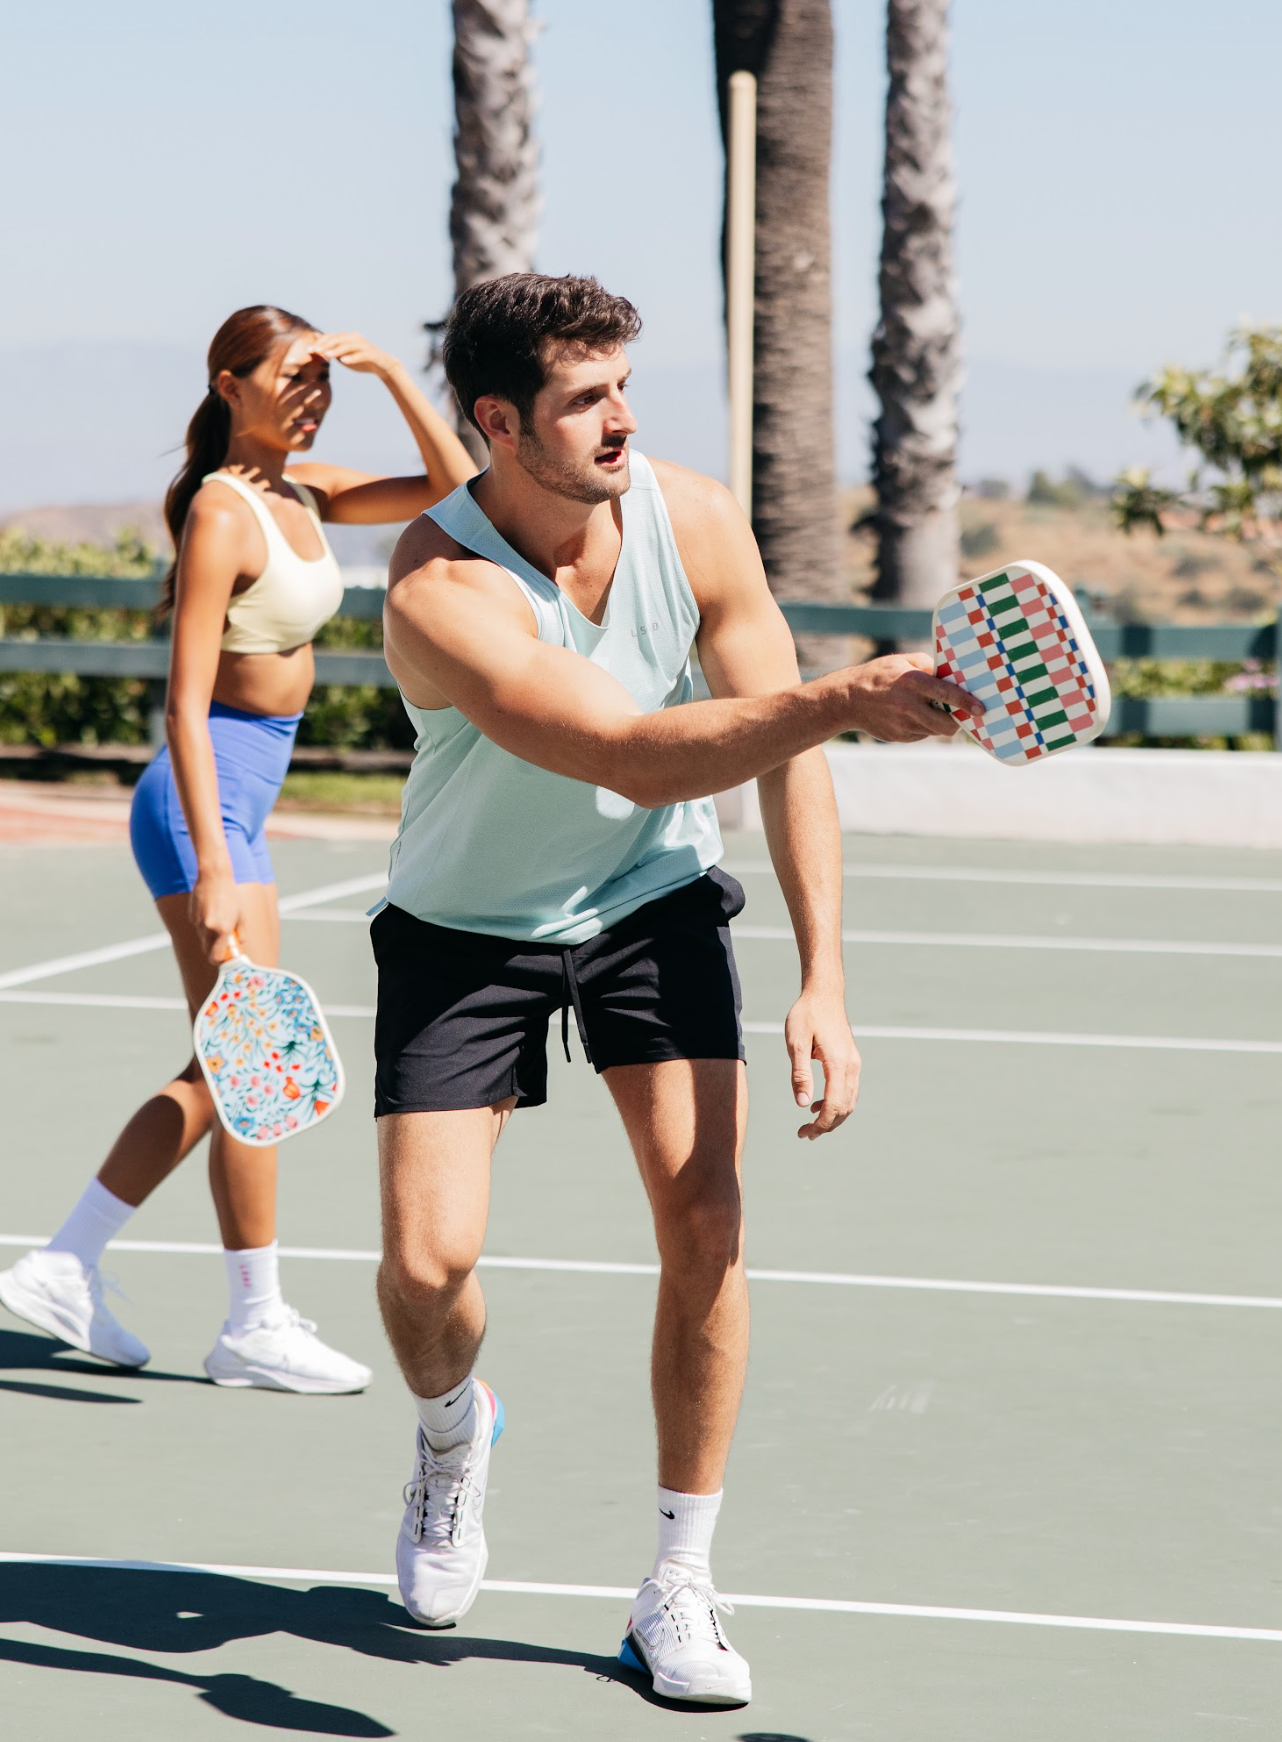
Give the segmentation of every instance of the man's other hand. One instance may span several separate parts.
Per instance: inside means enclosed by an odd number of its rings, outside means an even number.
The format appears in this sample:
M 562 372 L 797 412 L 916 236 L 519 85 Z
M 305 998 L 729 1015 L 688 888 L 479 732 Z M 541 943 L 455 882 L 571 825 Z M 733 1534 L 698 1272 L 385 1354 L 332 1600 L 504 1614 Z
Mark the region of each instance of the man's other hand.
M 816 1116 L 798 1129 L 797 1136 L 812 1140 L 838 1128 L 850 1114 L 857 1102 L 861 1062 L 845 1008 L 844 997 L 839 993 L 824 994 L 804 990 L 787 1015 L 784 1035 L 791 1063 L 792 1087 L 796 1103 Z M 814 1060 L 823 1065 L 824 1089 L 822 1097 L 814 1101 Z

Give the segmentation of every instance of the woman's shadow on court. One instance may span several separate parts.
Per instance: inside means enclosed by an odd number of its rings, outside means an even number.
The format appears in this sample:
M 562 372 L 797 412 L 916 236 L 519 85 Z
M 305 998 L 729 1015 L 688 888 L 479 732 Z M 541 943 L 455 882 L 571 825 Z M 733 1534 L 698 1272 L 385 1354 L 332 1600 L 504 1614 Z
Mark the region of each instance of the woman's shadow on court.
M 608 1656 L 524 1643 L 425 1631 L 412 1624 L 399 1604 L 380 1591 L 324 1585 L 304 1591 L 222 1575 L 27 1563 L 0 1564 L 0 1625 L 25 1623 L 132 1651 L 152 1654 L 207 1652 L 239 1640 L 277 1632 L 389 1662 L 443 1669 L 473 1659 L 558 1665 L 624 1685 L 650 1703 L 663 1705 L 639 1678 Z M 305 1699 L 276 1684 L 237 1674 L 195 1674 L 119 1653 L 69 1649 L 0 1638 L 0 1661 L 72 1672 L 129 1677 L 190 1686 L 204 1702 L 230 1718 L 280 1729 L 332 1736 L 387 1737 L 395 1732 L 367 1713 Z
M 151 1368 L 123 1369 L 89 1359 L 67 1345 L 40 1334 L 9 1329 L 0 1326 L 0 1371 L 87 1376 L 100 1380 L 127 1380 L 154 1383 L 211 1384 L 204 1374 L 173 1373 Z M 25 1395 L 74 1403 L 119 1405 L 141 1403 L 141 1398 L 108 1389 L 91 1390 L 78 1386 L 4 1377 L 0 1379 L 0 1392 Z

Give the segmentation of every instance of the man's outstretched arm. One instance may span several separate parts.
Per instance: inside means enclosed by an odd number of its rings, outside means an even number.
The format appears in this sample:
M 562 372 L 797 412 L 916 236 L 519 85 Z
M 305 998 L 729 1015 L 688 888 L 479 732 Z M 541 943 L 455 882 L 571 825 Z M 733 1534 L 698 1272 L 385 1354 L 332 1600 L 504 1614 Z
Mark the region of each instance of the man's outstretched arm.
M 618 681 L 576 652 L 537 641 L 531 612 L 512 581 L 493 564 L 462 554 L 429 520 L 419 520 L 402 536 L 393 565 L 385 618 L 385 653 L 408 699 L 426 707 L 453 704 L 493 742 L 537 766 L 615 791 L 649 809 L 719 791 L 764 774 L 843 731 L 859 728 L 890 741 L 953 735 L 955 722 L 931 703 L 967 708 L 977 706 L 964 691 L 935 679 L 911 660 L 891 657 L 766 695 L 710 700 L 644 715 Z

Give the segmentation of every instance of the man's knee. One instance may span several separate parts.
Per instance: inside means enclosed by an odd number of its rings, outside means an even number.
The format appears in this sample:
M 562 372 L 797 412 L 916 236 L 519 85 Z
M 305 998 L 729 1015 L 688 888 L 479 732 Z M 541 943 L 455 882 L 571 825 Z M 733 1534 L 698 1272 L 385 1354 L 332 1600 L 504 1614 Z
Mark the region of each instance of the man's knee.
M 691 1189 L 676 1188 L 661 1195 L 655 1206 L 656 1235 L 663 1261 L 683 1267 L 722 1273 L 740 1261 L 742 1241 L 742 1197 L 737 1177 L 728 1169 L 702 1179 Z
M 476 1268 L 477 1255 L 469 1250 L 407 1250 L 391 1248 L 385 1251 L 378 1274 L 378 1289 L 382 1298 L 392 1297 L 411 1309 L 430 1309 L 456 1298 Z

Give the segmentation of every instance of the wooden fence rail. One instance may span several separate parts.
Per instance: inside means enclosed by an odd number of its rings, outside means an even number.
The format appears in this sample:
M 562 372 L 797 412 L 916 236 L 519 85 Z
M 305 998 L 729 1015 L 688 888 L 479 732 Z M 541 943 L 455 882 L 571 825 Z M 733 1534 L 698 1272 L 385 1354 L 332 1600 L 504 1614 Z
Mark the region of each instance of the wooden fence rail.
M 1194 625 L 1115 623 L 1089 610 L 1087 619 L 1103 660 L 1147 658 L 1162 661 L 1276 662 L 1280 623 Z M 1271 733 L 1282 748 L 1282 699 L 1267 694 L 1215 695 L 1115 699 L 1108 735 L 1187 736 Z M 168 645 L 159 631 L 146 639 L 110 641 L 20 635 L 0 638 L 0 672 L 63 672 L 86 676 L 141 678 L 162 685 L 168 669 Z M 153 611 L 160 598 L 160 574 L 141 579 L 0 572 L 0 603 L 71 608 L 119 608 Z M 866 637 L 886 645 L 929 641 L 931 612 L 896 606 L 786 601 L 781 608 L 794 633 Z M 381 652 L 374 651 L 318 649 L 315 655 L 318 683 L 395 687 Z M 381 616 L 383 594 L 380 588 L 346 588 L 338 615 L 369 621 Z

